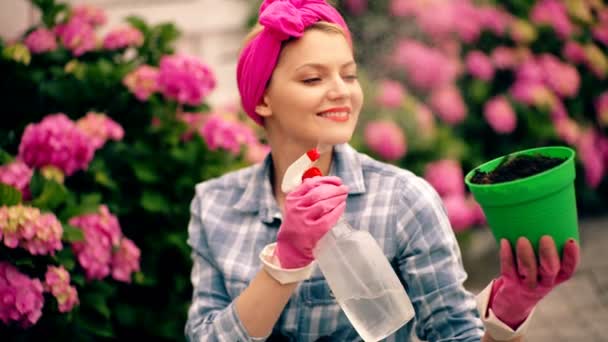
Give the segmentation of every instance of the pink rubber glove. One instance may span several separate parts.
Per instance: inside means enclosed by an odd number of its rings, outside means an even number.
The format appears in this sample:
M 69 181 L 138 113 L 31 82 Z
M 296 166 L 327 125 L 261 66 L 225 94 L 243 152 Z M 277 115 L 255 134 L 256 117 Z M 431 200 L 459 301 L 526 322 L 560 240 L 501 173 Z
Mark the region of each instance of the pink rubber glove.
M 537 303 L 558 285 L 571 278 L 578 264 L 580 256 L 580 250 L 578 244 L 573 240 L 568 241 L 563 248 L 563 256 L 561 264 L 554 241 L 550 236 L 543 236 L 539 243 L 539 256 L 540 262 L 537 266 L 535 254 L 532 246 L 528 239 L 522 237 L 518 239 L 516 248 L 517 260 L 516 268 L 514 258 L 509 242 L 505 239 L 501 240 L 500 256 L 501 264 L 501 276 L 494 282 L 488 306 L 500 320 L 515 330 L 528 316 Z
M 314 260 L 313 251 L 316 244 L 337 222 L 345 210 L 347 194 L 347 187 L 342 184 L 340 178 L 332 176 L 319 176 L 313 178 L 305 179 L 302 183 L 286 196 L 283 221 L 278 233 L 275 254 L 278 258 L 282 268 L 299 268 L 307 265 Z

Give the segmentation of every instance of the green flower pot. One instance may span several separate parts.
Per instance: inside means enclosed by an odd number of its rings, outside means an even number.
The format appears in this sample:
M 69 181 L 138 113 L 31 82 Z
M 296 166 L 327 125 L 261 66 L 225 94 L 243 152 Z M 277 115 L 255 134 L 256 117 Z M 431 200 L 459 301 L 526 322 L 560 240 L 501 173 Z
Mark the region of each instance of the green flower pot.
M 578 241 L 579 237 L 577 212 L 574 185 L 575 173 L 575 151 L 566 147 L 542 147 L 512 153 L 511 156 L 524 155 L 540 155 L 550 157 L 566 158 L 566 161 L 555 167 L 538 174 L 512 181 L 494 184 L 478 184 L 470 182 L 476 170 L 487 172 L 493 171 L 502 161 L 507 156 L 503 156 L 485 163 L 470 171 L 465 177 L 465 182 L 476 200 L 482 208 L 485 214 L 489 225 L 498 243 L 503 238 L 508 239 L 514 248 L 518 238 L 522 236 L 528 238 L 537 252 L 539 239 L 544 235 L 552 236 L 560 253 L 565 243 L 572 238 Z

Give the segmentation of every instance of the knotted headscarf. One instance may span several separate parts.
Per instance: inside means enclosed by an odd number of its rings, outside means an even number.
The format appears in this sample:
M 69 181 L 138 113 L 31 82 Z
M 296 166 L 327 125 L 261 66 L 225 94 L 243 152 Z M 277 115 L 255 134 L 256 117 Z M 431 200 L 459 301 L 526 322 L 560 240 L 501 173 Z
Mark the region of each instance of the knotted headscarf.
M 256 123 L 263 125 L 263 118 L 254 110 L 263 96 L 266 86 L 276 65 L 281 49 L 282 42 L 291 38 L 300 38 L 307 28 L 319 21 L 323 21 L 339 25 L 344 31 L 350 41 L 350 33 L 344 20 L 337 10 L 323 0 L 265 0 L 260 7 L 259 14 L 259 23 L 263 26 L 263 30 L 245 46 L 239 57 L 237 68 L 237 81 L 243 107 L 246 112 Z

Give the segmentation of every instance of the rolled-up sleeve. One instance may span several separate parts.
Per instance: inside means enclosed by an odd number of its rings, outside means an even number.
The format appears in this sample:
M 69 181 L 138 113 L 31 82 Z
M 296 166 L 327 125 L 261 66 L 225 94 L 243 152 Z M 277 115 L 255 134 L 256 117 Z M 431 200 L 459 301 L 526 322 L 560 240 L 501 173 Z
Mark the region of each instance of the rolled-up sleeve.
M 193 265 L 191 275 L 193 290 L 192 302 L 188 312 L 188 317 L 185 328 L 185 334 L 188 341 L 203 341 L 207 342 L 224 341 L 259 341 L 260 339 L 250 337 L 239 318 L 234 303 L 227 292 L 224 283 L 224 278 L 213 259 L 210 251 L 200 217 L 200 200 L 197 195 L 191 203 L 191 216 L 188 228 L 189 235 L 188 243 L 192 248 Z
M 407 285 L 407 290 L 416 311 L 416 332 L 419 339 L 433 341 L 479 341 L 483 334 L 483 326 L 479 317 L 474 296 L 464 288 L 463 284 L 467 276 L 463 267 L 457 242 L 440 198 L 434 189 L 423 179 L 416 177 L 403 184 L 404 191 L 399 196 L 402 208 L 397 224 L 400 229 L 398 233 L 399 251 L 399 265 L 400 271 Z

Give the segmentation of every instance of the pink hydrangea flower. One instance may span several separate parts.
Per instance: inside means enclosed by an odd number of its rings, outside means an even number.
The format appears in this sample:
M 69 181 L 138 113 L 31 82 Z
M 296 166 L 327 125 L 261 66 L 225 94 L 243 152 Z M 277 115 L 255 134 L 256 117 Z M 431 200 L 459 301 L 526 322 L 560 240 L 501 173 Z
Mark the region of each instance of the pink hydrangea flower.
M 360 15 L 362 14 L 367 10 L 368 6 L 368 1 L 366 0 L 346 0 L 344 4 L 345 8 L 352 14 L 355 15 Z
M 577 70 L 574 66 L 561 62 L 558 58 L 550 54 L 544 54 L 538 57 L 538 63 L 543 71 L 543 77 L 545 84 L 551 88 L 558 95 L 562 97 L 572 97 L 576 95 L 580 86 L 580 76 Z
M 61 240 L 63 229 L 62 225 L 52 213 L 46 213 L 42 214 L 39 209 L 20 205 L 7 207 L 5 206 L 0 207 L 0 240 L 4 240 L 5 247 L 13 248 L 20 247 L 25 249 L 30 253 L 34 255 L 52 255 L 63 247 Z
M 459 162 L 455 160 L 443 159 L 427 164 L 425 168 L 424 177 L 435 189 L 441 197 L 445 197 L 453 195 L 464 196 L 465 188 L 463 173 Z
M 596 113 L 597 117 L 597 121 L 603 126 L 608 126 L 608 91 L 605 91 L 596 99 L 595 104 Z M 0 175 L 0 179 L 1 181 L 1 177 Z
M 29 187 L 30 180 L 33 174 L 33 170 L 28 167 L 23 161 L 17 159 L 12 162 L 8 164 L 0 166 L 0 182 L 14 187 L 20 191 L 22 195 L 22 199 L 27 200 L 31 199 L 31 193 Z
M 391 80 L 384 80 L 380 82 L 377 97 L 376 99 L 379 104 L 387 108 L 398 108 L 402 106 L 405 96 L 405 90 L 400 82 L 395 81 Z
M 585 50 L 582 45 L 577 42 L 569 40 L 565 43 L 562 52 L 563 56 L 568 60 L 574 63 L 580 64 L 585 63 L 587 59 L 586 55 Z
M 416 14 L 419 6 L 418 1 L 406 0 L 390 0 L 389 10 L 390 14 L 397 17 L 403 17 Z
M 516 54 L 513 49 L 504 46 L 500 46 L 496 48 L 491 52 L 490 58 L 492 62 L 497 69 L 509 69 L 517 65 L 517 59 Z
M 475 222 L 475 213 L 472 208 L 463 195 L 450 195 L 441 198 L 448 215 L 448 218 L 452 227 L 455 232 L 461 232 L 466 230 L 472 226 Z
M 487 55 L 480 51 L 471 51 L 466 57 L 466 64 L 468 72 L 475 77 L 482 80 L 486 81 L 490 81 L 494 76 L 494 68 L 490 59 Z
M 498 36 L 502 36 L 506 31 L 510 24 L 512 20 L 512 16 L 507 12 L 497 7 L 491 6 L 482 6 L 477 8 L 479 20 L 484 28 L 489 30 Z
M 146 101 L 151 95 L 159 90 L 158 77 L 158 69 L 148 65 L 142 65 L 125 76 L 122 83 L 141 101 Z
M 607 23 L 603 23 L 596 26 L 592 29 L 592 33 L 594 38 L 606 46 L 608 46 L 608 21 Z
M 558 137 L 567 143 L 568 145 L 575 146 L 577 143 L 581 134 L 581 129 L 577 122 L 566 116 L 567 117 L 558 118 L 553 121 L 554 127 L 556 131 Z
M 517 80 L 512 85 L 509 92 L 514 99 L 522 103 L 529 105 L 547 106 L 552 107 L 555 100 L 555 96 L 543 83 L 534 81 Z
M 209 149 L 213 151 L 219 148 L 229 151 L 234 157 L 240 153 L 242 144 L 250 144 L 257 143 L 257 139 L 252 129 L 243 123 L 233 118 L 228 118 L 219 114 L 211 114 L 207 119 L 199 131 L 199 133 L 203 138 Z
M 419 133 L 422 138 L 431 138 L 435 136 L 436 129 L 436 125 L 435 118 L 433 114 L 429 108 L 425 105 L 419 104 L 416 110 L 416 120 Z
M 98 7 L 90 5 L 77 5 L 72 8 L 72 18 L 77 18 L 83 21 L 92 26 L 100 26 L 105 24 L 107 20 L 106 14 L 104 10 Z
M 63 113 L 60 113 L 46 116 L 40 123 L 34 124 L 29 124 L 26 128 L 19 147 L 19 158 L 25 162 L 29 167 L 43 167 L 49 165 L 53 165 L 63 171 L 66 175 L 70 175 L 79 170 L 86 170 L 94 154 L 94 148 L 88 136 L 83 132 Z
M 0 304 L 0 319 L 6 326 L 14 322 L 25 328 L 29 327 L 35 324 L 41 316 L 44 303 L 43 291 L 43 287 L 40 280 L 30 278 L 26 275 L 18 271 L 17 268 L 5 261 L 0 261 Z
M 264 160 L 271 150 L 270 146 L 260 143 L 252 143 L 247 146 L 247 150 L 245 156 L 245 160 L 251 164 L 259 163 Z
M 496 132 L 506 134 L 513 132 L 517 124 L 517 117 L 511 106 L 506 98 L 502 96 L 498 96 L 489 100 L 484 107 L 484 117 L 488 123 Z
M 570 37 L 575 31 L 575 25 L 571 22 L 565 6 L 561 1 L 555 0 L 541 0 L 536 2 L 530 13 L 531 21 L 537 24 L 546 24 L 552 27 L 561 38 L 566 39 Z
M 393 57 L 393 61 L 396 66 L 404 68 L 409 81 L 416 87 L 422 90 L 428 90 L 450 84 L 455 80 L 460 73 L 461 66 L 456 59 L 449 58 L 438 50 L 426 46 L 418 41 L 412 40 L 403 40 L 398 43 Z
M 367 146 L 374 152 L 384 159 L 393 161 L 401 158 L 407 153 L 407 143 L 405 135 L 403 131 L 395 122 L 388 120 L 378 120 L 370 122 L 365 126 L 364 135 L 364 139 Z
M 68 50 L 72 51 L 72 54 L 77 57 L 82 55 L 87 52 L 94 50 L 96 47 L 96 38 L 94 30 L 92 26 L 84 20 L 78 17 L 74 17 L 67 22 L 68 23 L 58 25 L 54 29 L 55 33 L 60 37 L 62 43 Z
M 161 59 L 158 79 L 160 90 L 166 98 L 175 100 L 180 103 L 183 103 L 195 106 L 200 105 L 207 95 L 215 88 L 216 84 L 215 77 L 211 69 L 197 58 L 193 56 L 181 55 L 173 55 L 171 56 L 165 56 Z
M 434 40 L 440 40 L 446 37 L 451 33 L 455 31 L 456 27 L 457 6 L 449 2 L 443 2 L 441 3 L 431 3 L 426 5 L 423 10 L 418 10 L 416 14 L 418 26 Z M 466 21 L 465 34 L 463 39 L 470 41 L 476 39 L 480 31 L 480 26 L 476 20 Z M 463 28 L 462 23 L 459 28 Z
M 140 270 L 140 257 L 141 253 L 138 247 L 129 239 L 123 237 L 118 248 L 112 257 L 112 277 L 116 280 L 128 283 L 131 283 L 131 275 L 132 273 Z
M 59 311 L 63 313 L 71 311 L 75 305 L 79 305 L 79 301 L 77 291 L 75 287 L 70 285 L 70 276 L 67 270 L 62 266 L 57 267 L 55 266 L 48 266 L 45 276 L 45 282 L 44 286 L 45 290 L 51 293 L 57 299 Z
M 430 100 L 430 106 L 444 122 L 453 125 L 460 123 L 466 118 L 466 114 L 467 109 L 459 90 L 456 86 L 450 85 L 435 90 L 431 93 Z
M 187 125 L 187 129 L 185 133 L 181 137 L 182 141 L 190 141 L 195 133 L 199 132 L 209 116 L 205 114 L 201 113 L 192 113 L 186 112 L 184 113 L 178 113 L 177 116 L 178 119 L 183 122 Z
M 589 129 L 581 133 L 577 146 L 578 153 L 585 170 L 585 178 L 587 183 L 590 187 L 595 188 L 600 184 L 606 172 L 607 166 L 604 162 L 604 158 L 600 149 L 600 135 L 592 129 Z
M 142 33 L 137 29 L 130 26 L 120 27 L 108 32 L 103 41 L 103 48 L 110 50 L 114 50 L 121 49 L 129 47 L 138 47 L 142 45 L 144 41 L 144 37 Z
M 83 117 L 76 121 L 76 126 L 88 135 L 95 150 L 103 146 L 107 140 L 121 141 L 124 136 L 124 130 L 120 125 L 102 113 L 88 112 L 85 117 Z
M 485 225 L 487 223 L 487 219 L 483 210 L 479 204 L 474 198 L 473 196 L 469 194 L 466 200 L 469 207 L 471 211 L 471 214 L 473 218 L 473 220 L 472 224 L 475 225 L 482 226 L 480 225 Z
M 39 28 L 29 33 L 24 42 L 27 47 L 28 47 L 29 51 L 35 54 L 43 53 L 53 51 L 57 49 L 57 45 L 56 38 L 53 32 L 47 29 L 43 28 Z
M 122 235 L 121 229 L 117 218 L 111 214 L 106 206 L 101 205 L 98 213 L 92 213 L 74 217 L 69 220 L 70 224 L 81 229 L 84 234 L 84 241 L 75 242 L 72 246 L 80 265 L 82 266 L 88 279 L 102 279 L 109 275 L 111 270 L 112 254 L 113 249 L 119 247 Z

